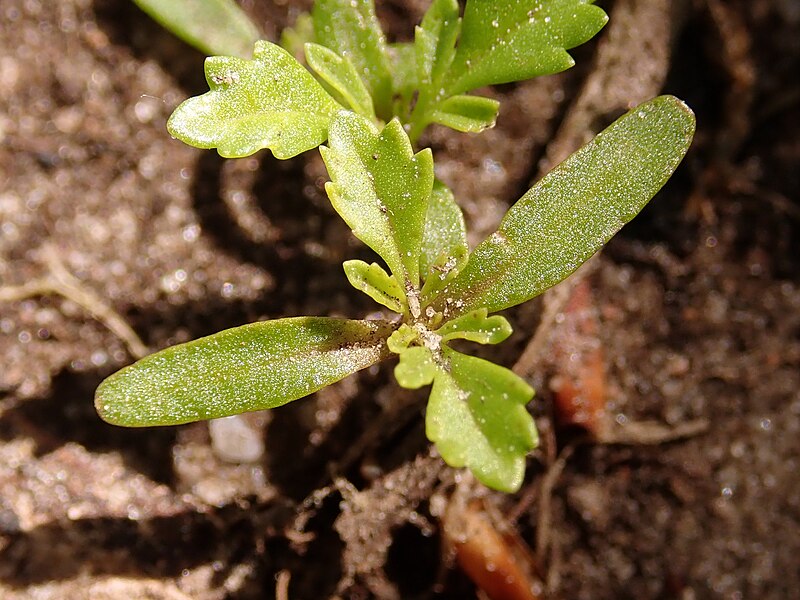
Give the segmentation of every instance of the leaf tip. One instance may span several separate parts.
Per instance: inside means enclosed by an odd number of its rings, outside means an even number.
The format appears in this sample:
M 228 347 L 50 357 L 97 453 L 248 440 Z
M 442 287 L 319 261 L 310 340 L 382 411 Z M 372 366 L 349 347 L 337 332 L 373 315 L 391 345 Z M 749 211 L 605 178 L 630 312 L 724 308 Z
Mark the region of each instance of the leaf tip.
M 117 387 L 118 374 L 113 374 L 101 382 L 96 391 L 94 399 L 94 407 L 99 417 L 105 422 L 112 425 L 123 426 L 131 426 L 129 420 L 125 418 L 124 408 L 125 402 L 121 396 Z
M 114 424 L 111 419 L 109 410 L 110 406 L 103 392 L 105 381 L 100 384 L 95 393 L 94 402 L 94 406 L 97 413 L 102 420 L 108 423 Z
M 672 95 L 663 95 L 657 97 L 642 105 L 640 105 L 639 110 L 646 108 L 655 113 L 662 113 L 666 119 L 672 121 L 671 126 L 676 128 L 676 132 L 683 140 L 682 148 L 684 153 L 689 147 L 693 139 L 696 127 L 696 119 L 695 114 L 691 108 L 682 100 Z

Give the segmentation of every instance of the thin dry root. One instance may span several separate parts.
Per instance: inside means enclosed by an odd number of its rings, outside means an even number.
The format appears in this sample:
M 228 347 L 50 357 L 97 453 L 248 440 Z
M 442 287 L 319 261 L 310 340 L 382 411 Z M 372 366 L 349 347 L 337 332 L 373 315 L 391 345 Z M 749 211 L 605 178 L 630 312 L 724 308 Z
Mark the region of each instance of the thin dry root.
M 148 348 L 120 314 L 93 292 L 87 288 L 65 268 L 54 247 L 47 245 L 43 247 L 43 261 L 48 270 L 45 276 L 18 286 L 3 286 L 0 290 L 0 301 L 15 301 L 42 295 L 59 295 L 74 302 L 86 310 L 113 333 L 122 340 L 132 357 L 139 359 L 150 353 Z
M 276 600 L 289 600 L 288 590 L 291 577 L 291 573 L 286 569 L 279 571 L 276 577 L 276 585 L 275 594 Z
M 568 460 L 575 450 L 575 445 L 571 444 L 564 448 L 557 459 L 549 468 L 542 479 L 537 520 L 535 553 L 539 564 L 547 564 L 546 556 L 550 543 L 550 533 L 552 524 L 551 511 L 553 491 L 566 466 Z
M 552 502 L 553 492 L 566 466 L 568 460 L 578 445 L 585 443 L 645 445 L 655 445 L 692 437 L 708 431 L 709 423 L 707 419 L 696 419 L 671 427 L 655 421 L 631 422 L 608 429 L 596 438 L 580 440 L 566 446 L 544 475 L 539 492 L 539 503 L 536 534 L 536 556 L 538 564 L 547 565 L 547 589 L 553 591 L 559 587 L 559 564 L 561 560 L 558 549 L 551 540 L 552 518 Z
M 665 425 L 656 421 L 632 421 L 612 427 L 598 435 L 597 442 L 604 444 L 647 445 L 655 445 L 692 437 L 705 432 L 709 429 L 709 423 L 707 419 L 696 419 L 679 424 L 673 427 Z

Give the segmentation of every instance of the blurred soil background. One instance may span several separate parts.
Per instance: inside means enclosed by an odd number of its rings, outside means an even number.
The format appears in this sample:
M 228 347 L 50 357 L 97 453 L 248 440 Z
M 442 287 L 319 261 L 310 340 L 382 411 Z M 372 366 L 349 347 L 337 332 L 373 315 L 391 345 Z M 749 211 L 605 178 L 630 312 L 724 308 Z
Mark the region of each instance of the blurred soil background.
M 490 492 L 444 466 L 425 440 L 422 417 L 427 392 L 398 389 L 388 363 L 278 410 L 229 423 L 265 446 L 252 464 L 228 462 L 204 423 L 176 428 L 124 430 L 101 423 L 91 405 L 97 384 L 146 348 L 156 349 L 254 320 L 306 314 L 362 318 L 376 307 L 348 285 L 340 270 L 343 259 L 370 256 L 334 214 L 323 193 L 325 173 L 317 153 L 280 163 L 267 153 L 232 162 L 169 139 L 164 122 L 181 99 L 205 91 L 202 58 L 124 0 L 4 0 L 0 6 L 0 598 L 11 599 L 477 598 L 502 569 L 479 554 L 495 538 L 529 594 L 494 598 L 613 599 L 785 599 L 797 597 L 800 581 L 800 66 L 800 4 L 795 0 L 618 0 L 602 2 L 612 20 L 597 39 L 573 52 L 579 66 L 563 74 L 486 91 L 502 101 L 498 126 L 478 136 L 436 129 L 429 134 L 440 178 L 453 188 L 466 214 L 473 244 L 493 230 L 503 213 L 536 179 L 632 105 L 665 91 L 683 98 L 698 114 L 695 145 L 666 189 L 574 279 L 508 314 L 516 333 L 491 356 L 527 377 L 539 392 L 531 406 L 542 433 L 543 446 L 530 457 L 526 483 L 516 496 Z M 309 3 L 284 0 L 242 2 L 272 41 Z M 378 0 L 379 14 L 392 40 L 407 40 L 427 1 Z M 475 538 L 479 558 L 465 559 Z

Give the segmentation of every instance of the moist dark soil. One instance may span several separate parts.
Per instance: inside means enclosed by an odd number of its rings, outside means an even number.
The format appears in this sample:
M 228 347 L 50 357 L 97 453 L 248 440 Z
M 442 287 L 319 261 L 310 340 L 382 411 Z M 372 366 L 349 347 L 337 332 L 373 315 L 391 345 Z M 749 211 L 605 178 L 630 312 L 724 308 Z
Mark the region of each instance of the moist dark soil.
M 324 195 L 325 172 L 317 152 L 280 162 L 266 152 L 234 162 L 170 139 L 164 122 L 180 100 L 205 91 L 202 58 L 123 0 L 3 0 L 0 10 L 0 425 L 0 598 L 16 599 L 478 598 L 481 593 L 453 555 L 477 518 L 487 526 L 474 543 L 485 544 L 491 531 L 519 536 L 531 595 L 499 597 L 593 599 L 794 598 L 800 589 L 800 168 L 800 5 L 794 0 L 603 1 L 612 21 L 597 39 L 573 52 L 578 66 L 562 74 L 486 91 L 503 106 L 496 129 L 473 136 L 435 128 L 424 141 L 433 147 L 439 177 L 454 189 L 476 243 L 493 230 L 506 208 L 549 168 L 630 107 L 661 92 L 674 93 L 694 108 L 699 123 L 695 144 L 671 182 L 578 276 L 589 287 L 586 309 L 597 315 L 596 326 L 584 331 L 601 363 L 602 426 L 564 427 L 554 420 L 557 382 L 584 353 L 550 349 L 574 316 L 566 308 L 570 282 L 507 314 L 516 334 L 490 351 L 492 359 L 524 373 L 538 390 L 532 406 L 544 443 L 530 456 L 525 484 L 516 496 L 491 492 L 443 464 L 424 437 L 425 391 L 400 390 L 393 382 L 391 363 L 371 368 L 304 400 L 238 422 L 265 444 L 263 456 L 248 464 L 224 461 L 205 424 L 128 431 L 104 424 L 93 411 L 93 391 L 102 379 L 133 360 L 138 351 L 101 308 L 111 308 L 151 350 L 259 319 L 308 314 L 362 318 L 376 307 L 346 284 L 340 262 L 370 256 L 333 212 Z M 309 3 L 280 0 L 247 1 L 243 5 L 273 41 Z M 376 4 L 391 39 L 407 39 L 428 2 L 393 0 Z

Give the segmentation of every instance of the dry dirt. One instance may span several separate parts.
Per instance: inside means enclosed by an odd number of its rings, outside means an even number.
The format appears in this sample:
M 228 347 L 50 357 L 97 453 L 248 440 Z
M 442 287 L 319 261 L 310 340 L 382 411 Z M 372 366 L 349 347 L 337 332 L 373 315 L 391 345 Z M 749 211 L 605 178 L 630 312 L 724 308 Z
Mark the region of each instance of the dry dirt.
M 800 391 L 800 5 L 794 0 L 620 0 L 604 3 L 613 19 L 600 38 L 575 52 L 579 67 L 560 75 L 492 90 L 503 103 L 497 128 L 476 137 L 437 129 L 430 134 L 439 176 L 456 190 L 476 242 L 493 229 L 503 212 L 548 165 L 558 161 L 628 107 L 663 90 L 684 98 L 699 117 L 695 144 L 674 179 L 602 253 L 589 274 L 604 369 L 606 412 L 617 434 L 632 423 L 652 420 L 669 429 L 705 419 L 704 431 L 663 443 L 599 443 L 553 425 L 552 378 L 558 367 L 545 343 L 523 369 L 539 392 L 531 407 L 543 432 L 544 446 L 531 457 L 525 486 L 515 497 L 486 491 L 449 469 L 429 449 L 423 430 L 424 393 L 395 388 L 389 364 L 369 369 L 329 389 L 248 422 L 265 440 L 265 456 L 254 465 L 225 464 L 210 446 L 207 424 L 131 432 L 105 425 L 91 407 L 95 386 L 138 352 L 120 328 L 112 332 L 98 305 L 114 309 L 149 348 L 159 348 L 253 320 L 303 314 L 360 317 L 374 310 L 368 299 L 346 285 L 341 260 L 370 257 L 331 210 L 323 193 L 325 172 L 316 153 L 282 163 L 265 154 L 235 162 L 189 148 L 167 136 L 164 121 L 183 98 L 203 91 L 202 57 L 170 36 L 124 0 L 3 0 L 0 10 L 0 284 L 0 485 L 0 597 L 10 599 L 217 599 L 284 598 L 476 598 L 476 588 L 443 548 L 443 538 L 459 532 L 461 512 L 443 528 L 443 507 L 458 502 L 511 527 L 534 555 L 532 581 L 540 597 L 580 599 L 792 599 L 800 588 Z M 508 313 L 516 333 L 491 356 L 509 366 L 516 364 L 542 321 L 542 305 L 559 306 L 556 292 Z M 244 4 L 272 41 L 307 3 L 251 0 Z M 404 40 L 427 2 L 377 2 L 390 36 Z

